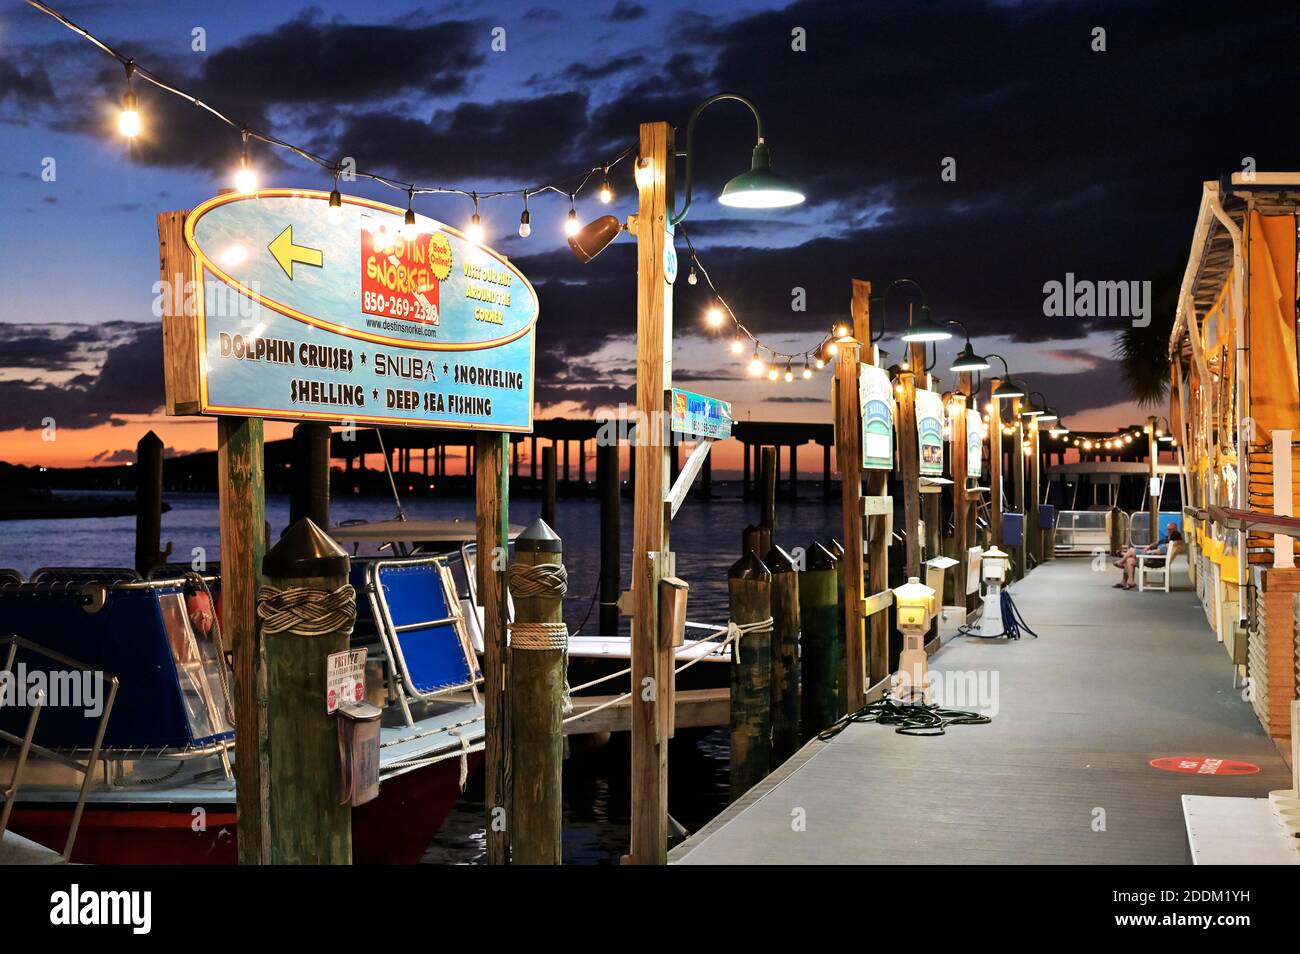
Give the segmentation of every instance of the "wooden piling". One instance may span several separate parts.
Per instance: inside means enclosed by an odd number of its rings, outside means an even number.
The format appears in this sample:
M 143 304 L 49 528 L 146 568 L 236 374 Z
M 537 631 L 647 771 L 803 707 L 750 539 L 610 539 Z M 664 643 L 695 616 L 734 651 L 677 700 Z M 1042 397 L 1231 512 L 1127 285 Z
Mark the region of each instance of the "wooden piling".
M 305 517 L 310 519 L 319 527 L 328 529 L 329 525 L 330 495 L 330 445 L 331 429 L 326 423 L 308 422 L 295 425 L 292 435 L 292 463 L 290 505 L 290 526 Z
M 777 767 L 794 754 L 800 746 L 800 641 L 801 625 L 799 591 L 799 575 L 790 554 L 774 544 L 762 560 L 771 573 L 770 605 L 773 622 L 770 651 L 772 768 Z
M 554 444 L 548 444 L 542 450 L 543 489 L 541 519 L 549 526 L 554 526 L 556 521 L 556 499 L 557 491 L 556 450 Z
M 509 435 L 481 432 L 476 437 L 480 466 L 474 475 L 475 487 L 477 598 L 483 609 L 484 676 L 484 791 L 486 856 L 489 864 L 500 865 L 508 863 L 510 856 L 509 807 L 510 789 L 509 697 L 506 690 L 509 670 L 506 628 L 507 608 L 505 571 L 508 548 L 509 482 L 504 462 L 510 440 Z
M 292 525 L 261 561 L 265 581 L 259 605 L 265 661 L 269 780 L 270 862 L 274 864 L 351 864 L 351 805 L 340 803 L 340 757 L 336 716 L 326 713 L 326 692 L 329 654 L 347 651 L 355 614 L 355 597 L 338 613 L 338 623 L 322 634 L 312 627 L 326 624 L 310 617 L 288 624 L 281 617 L 292 614 L 293 603 L 283 596 L 298 589 L 332 594 L 348 583 L 350 559 L 312 520 L 305 518 Z M 272 588 L 281 591 L 281 599 L 275 598 Z
M 845 575 L 845 549 L 839 541 L 833 538 L 828 541 L 827 550 L 836 558 L 836 577 L 837 641 L 842 650 L 840 672 L 838 682 L 838 700 L 837 711 L 840 716 L 850 711 L 849 700 L 846 657 L 848 653 L 846 638 L 847 629 Z
M 611 638 L 617 636 L 619 625 L 619 615 L 617 603 L 620 594 L 621 516 L 619 446 L 613 444 L 599 446 L 597 452 L 597 479 L 600 502 L 600 555 L 599 632 L 602 637 Z
M 534 520 L 515 540 L 515 556 L 510 572 L 510 589 L 514 599 L 515 617 L 511 630 L 509 677 L 512 790 L 511 837 L 513 864 L 561 864 L 563 727 L 563 711 L 567 638 L 563 630 L 563 581 L 552 571 L 540 571 L 541 566 L 563 568 L 561 540 L 543 520 Z
M 1015 579 L 1021 579 L 1025 576 L 1026 562 L 1026 544 L 1028 537 L 1028 517 L 1025 504 L 1024 430 L 1021 423 L 1022 400 L 1015 397 L 1012 401 L 1012 420 L 1014 428 L 1011 466 L 1012 470 L 1013 504 L 1015 509 L 1021 516 L 1021 541 L 1019 546 L 1013 548 L 1011 564 Z
M 136 481 L 136 521 L 135 568 L 142 577 L 146 577 L 150 570 L 164 561 L 160 551 L 164 449 L 162 441 L 150 430 L 137 442 L 135 471 Z
M 746 632 L 735 644 L 731 671 L 730 744 L 730 797 L 733 802 L 764 778 L 771 770 L 771 631 Z M 729 568 L 728 579 L 730 619 L 738 624 L 761 622 L 771 616 L 771 573 L 754 552 L 750 551 Z
M 775 541 L 776 518 L 775 513 L 776 494 L 778 475 L 777 449 L 773 446 L 766 446 L 761 449 L 761 492 L 762 518 L 759 524 L 767 530 L 767 543 L 768 549 Z M 767 553 L 765 549 L 756 551 L 756 553 Z
M 239 829 L 238 849 L 240 864 L 270 863 L 266 704 L 267 684 L 256 611 L 266 540 L 265 520 L 263 419 L 257 418 L 218 417 L 217 424 L 219 513 L 219 532 L 222 579 L 221 629 L 226 648 L 234 653 L 233 675 L 236 721 L 236 801 Z
M 838 560 L 824 545 L 815 541 L 808 546 L 804 571 L 799 574 L 800 646 L 800 740 L 806 742 L 840 717 L 839 689 L 843 650 L 841 625 L 843 617 L 839 610 Z

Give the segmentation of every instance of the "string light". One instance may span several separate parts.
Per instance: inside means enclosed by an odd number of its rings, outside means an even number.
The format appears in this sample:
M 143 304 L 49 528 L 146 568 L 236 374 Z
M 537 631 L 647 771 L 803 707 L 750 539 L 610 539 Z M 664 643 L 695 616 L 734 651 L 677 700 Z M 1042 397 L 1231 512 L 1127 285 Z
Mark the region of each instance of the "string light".
M 604 204 L 609 204 L 614 199 L 614 194 L 609 181 L 609 171 L 607 166 L 603 170 L 603 180 L 598 194 L 600 201 Z
M 95 46 L 103 53 L 119 62 L 127 72 L 127 85 L 118 119 L 118 131 L 128 138 L 135 138 L 142 130 L 142 122 L 132 79 L 137 78 L 192 105 L 240 133 L 246 152 L 248 143 L 254 140 L 288 151 L 334 175 L 340 167 L 340 160 L 327 158 L 277 136 L 253 128 L 177 85 L 172 84 L 38 0 L 28 0 L 29 4 Z M 364 179 L 397 191 L 415 195 L 442 194 L 492 198 L 551 192 L 571 198 L 583 193 L 599 174 L 602 184 L 607 184 L 610 171 L 623 161 L 635 157 L 640 144 L 632 140 L 611 158 L 574 177 L 570 185 L 562 187 L 554 184 L 534 185 L 473 193 L 461 188 L 421 185 L 362 169 L 349 169 L 349 179 Z M 237 190 L 246 193 L 256 190 L 256 175 L 250 164 L 242 159 L 235 176 Z M 638 175 L 653 173 L 649 162 L 637 170 Z
M 692 285 L 696 285 L 698 281 L 695 266 L 692 264 L 689 271 L 688 278 L 688 284 Z
M 413 191 L 408 191 L 408 203 L 400 233 L 404 239 L 409 241 L 415 239 L 418 235 L 418 228 L 415 214 L 413 210 Z
M 129 61 L 125 64 L 126 76 L 126 89 L 123 99 L 122 111 L 119 116 L 118 126 L 120 133 L 130 139 L 139 135 L 142 126 L 138 107 L 138 102 L 136 94 L 132 88 L 131 80 L 134 69 L 134 63 Z
M 338 224 L 342 218 L 342 203 L 341 194 L 338 189 L 338 183 L 339 173 L 335 174 L 334 186 L 329 197 L 327 215 L 327 220 L 332 224 Z
M 475 244 L 482 244 L 486 237 L 484 228 L 478 211 L 479 205 L 478 193 L 471 193 L 471 198 L 473 205 L 473 209 L 470 222 L 465 231 L 466 237 Z
M 257 177 L 251 165 L 249 153 L 249 131 L 245 126 L 241 132 L 242 140 L 242 147 L 240 163 L 234 178 L 235 189 L 242 194 L 249 194 L 256 190 L 257 184 Z
M 578 220 L 575 203 L 577 196 L 570 195 L 571 206 L 566 219 L 564 228 L 567 236 L 571 236 L 576 235 L 581 226 Z
M 688 281 L 693 284 L 701 278 L 713 297 L 713 302 L 704 314 L 704 320 L 709 329 L 720 329 L 730 319 L 736 329 L 728 348 L 731 353 L 737 355 L 743 354 L 746 340 L 753 344 L 753 355 L 748 364 L 748 373 L 754 377 L 762 377 L 765 373 L 770 381 L 782 380 L 793 381 L 796 375 L 795 364 L 802 364 L 801 377 L 810 378 L 814 361 L 817 369 L 824 368 L 826 363 L 823 354 L 836 331 L 848 332 L 843 325 L 832 329 L 832 335 L 823 335 L 815 346 L 802 351 L 786 351 L 763 344 L 757 336 L 747 328 L 717 289 L 685 229 L 679 224 L 676 231 L 685 242 L 690 262 Z M 762 351 L 770 353 L 771 362 L 763 362 Z
M 526 238 L 531 234 L 531 224 L 530 213 L 528 207 L 528 192 L 525 190 L 523 198 L 524 207 L 520 217 L 520 222 L 518 230 L 519 237 Z

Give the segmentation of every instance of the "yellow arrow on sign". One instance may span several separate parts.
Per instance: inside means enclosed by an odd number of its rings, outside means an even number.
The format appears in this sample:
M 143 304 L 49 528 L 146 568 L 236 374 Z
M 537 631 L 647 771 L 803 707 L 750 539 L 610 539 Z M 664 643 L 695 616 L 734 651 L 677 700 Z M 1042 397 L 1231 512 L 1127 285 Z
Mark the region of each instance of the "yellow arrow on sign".
M 323 251 L 294 244 L 293 239 L 293 226 L 289 225 L 268 245 L 268 249 L 289 278 L 294 280 L 293 267 L 295 262 L 318 267 L 323 265 Z

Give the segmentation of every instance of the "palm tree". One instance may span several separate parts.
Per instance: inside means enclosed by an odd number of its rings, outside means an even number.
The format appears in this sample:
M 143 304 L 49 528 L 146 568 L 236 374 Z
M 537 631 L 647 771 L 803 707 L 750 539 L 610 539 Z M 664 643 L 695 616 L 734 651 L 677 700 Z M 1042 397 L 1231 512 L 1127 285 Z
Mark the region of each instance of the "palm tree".
M 1134 400 L 1143 405 L 1154 405 L 1164 400 L 1168 392 L 1170 380 L 1170 361 L 1168 351 L 1168 343 L 1173 324 L 1180 287 L 1180 277 L 1167 274 L 1152 282 L 1151 322 L 1145 327 L 1128 326 L 1116 335 L 1111 356 L 1121 364 L 1121 375 Z

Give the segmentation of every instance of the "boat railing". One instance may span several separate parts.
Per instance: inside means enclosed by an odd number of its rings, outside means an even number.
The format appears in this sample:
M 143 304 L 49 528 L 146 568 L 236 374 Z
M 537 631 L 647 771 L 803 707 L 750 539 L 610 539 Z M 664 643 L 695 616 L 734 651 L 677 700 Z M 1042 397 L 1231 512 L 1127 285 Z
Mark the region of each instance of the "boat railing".
M 98 718 L 94 742 L 84 763 L 68 755 L 35 742 L 34 737 L 39 717 L 46 701 L 44 690 L 35 691 L 26 728 L 22 737 L 0 728 L 0 739 L 19 748 L 11 779 L 3 791 L 4 805 L 0 813 L 0 837 L 5 832 L 23 777 L 29 755 L 33 752 L 81 772 L 83 777 L 62 855 L 64 862 L 69 861 L 78 831 L 118 689 L 118 679 L 109 673 L 98 673 L 86 664 L 18 636 L 10 636 L 6 641 L 9 647 L 3 672 L 7 681 L 12 683 L 15 677 L 14 664 L 19 649 L 42 656 L 54 662 L 107 681 L 108 693 L 103 709 Z

